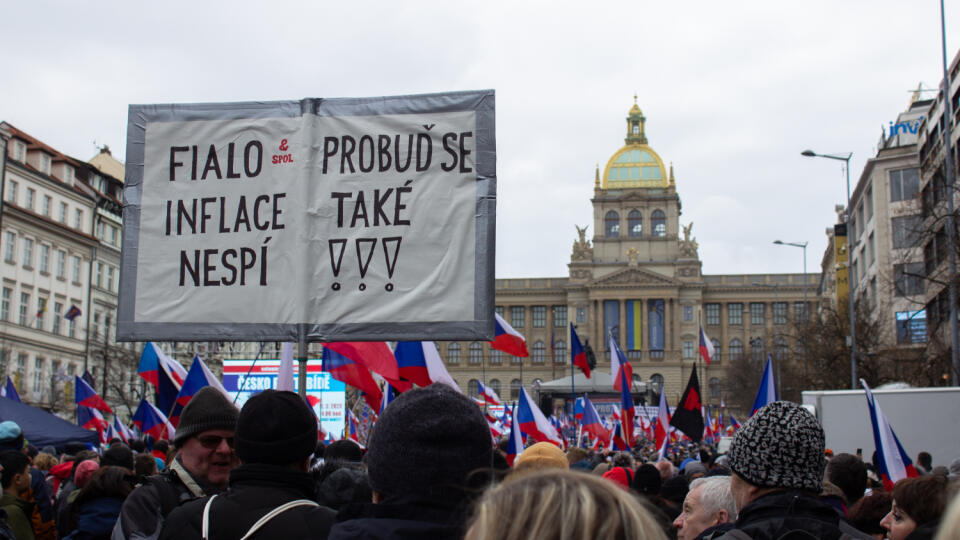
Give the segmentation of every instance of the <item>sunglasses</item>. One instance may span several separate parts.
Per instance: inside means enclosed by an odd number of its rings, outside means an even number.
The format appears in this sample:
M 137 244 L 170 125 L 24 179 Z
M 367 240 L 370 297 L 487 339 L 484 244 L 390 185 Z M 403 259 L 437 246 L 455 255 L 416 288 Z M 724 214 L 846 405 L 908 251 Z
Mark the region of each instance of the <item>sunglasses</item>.
M 226 441 L 227 445 L 232 449 L 234 448 L 234 437 L 224 437 L 212 435 L 198 436 L 197 439 L 201 446 L 209 450 L 216 450 L 220 445 L 222 441 Z

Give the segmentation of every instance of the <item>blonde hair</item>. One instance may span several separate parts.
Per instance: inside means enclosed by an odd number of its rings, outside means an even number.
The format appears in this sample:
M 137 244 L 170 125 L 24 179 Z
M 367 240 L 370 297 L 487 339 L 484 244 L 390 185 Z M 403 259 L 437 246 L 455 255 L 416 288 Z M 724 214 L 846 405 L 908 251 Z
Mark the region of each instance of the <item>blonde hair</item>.
M 543 470 L 512 477 L 497 487 L 487 492 L 477 503 L 466 536 L 467 540 L 534 540 L 538 539 L 577 540 L 590 540 L 601 538 L 614 540 L 641 539 L 666 540 L 666 536 L 656 521 L 634 496 L 611 482 L 582 472 L 563 470 Z
M 46 472 L 59 463 L 56 457 L 48 453 L 40 452 L 33 458 L 32 464 L 34 467 L 42 471 Z

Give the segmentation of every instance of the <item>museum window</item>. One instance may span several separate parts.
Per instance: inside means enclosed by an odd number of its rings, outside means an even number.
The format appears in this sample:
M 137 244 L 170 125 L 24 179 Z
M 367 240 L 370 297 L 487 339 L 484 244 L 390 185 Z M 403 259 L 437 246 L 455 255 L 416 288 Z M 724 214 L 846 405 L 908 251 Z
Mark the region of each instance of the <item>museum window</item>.
M 468 382 L 468 396 L 479 396 L 479 381 L 475 379 L 470 379 Z
M 502 306 L 495 306 L 495 313 L 498 315 L 502 318 L 504 315 L 504 307 Z
M 719 399 L 721 393 L 720 380 L 716 377 L 711 377 L 708 384 L 710 398 L 715 399 Z
M 728 325 L 742 325 L 742 321 L 743 303 L 727 303 L 728 317 Z
M 651 216 L 651 226 L 652 236 L 657 237 L 666 237 L 666 223 L 665 214 L 660 210 L 655 210 Z
M 682 354 L 684 359 L 691 359 L 695 357 L 695 353 L 694 342 L 692 339 L 685 339 L 683 342 Z
M 501 365 L 503 361 L 503 351 L 495 349 L 490 349 L 490 365 Z
M 751 358 L 753 361 L 758 363 L 763 361 L 765 353 L 765 348 L 763 340 L 760 338 L 755 338 L 750 340 L 751 352 Z
M 619 214 L 615 211 L 610 210 L 606 213 L 604 221 L 605 233 L 606 237 L 614 238 L 619 237 Z
M 720 303 L 710 303 L 705 305 L 705 309 L 706 325 L 720 325 Z
M 742 357 L 743 351 L 743 345 L 742 341 L 737 338 L 733 338 L 729 343 L 729 354 L 731 360 L 738 360 Z
M 765 324 L 765 304 L 761 303 L 751 303 L 750 305 L 751 325 L 757 326 L 761 326 Z
M 483 353 L 483 345 L 479 342 L 475 341 L 470 344 L 468 354 L 468 363 L 472 365 L 478 365 L 482 363 Z
M 794 321 L 799 323 L 803 323 L 807 321 L 807 311 L 805 303 L 801 301 L 802 302 L 794 302 Z
M 775 325 L 783 325 L 787 323 L 787 318 L 788 304 L 785 302 L 775 302 L 773 306 L 773 321 Z
M 642 216 L 640 211 L 634 209 L 628 213 L 628 235 L 631 237 L 642 237 Z
M 651 388 L 653 392 L 659 395 L 662 391 L 664 386 L 664 377 L 658 373 L 654 373 L 650 379 Z
M 523 328 L 525 325 L 525 306 L 511 306 L 511 319 L 510 323 L 513 328 Z
M 460 358 L 461 347 L 459 343 L 452 343 L 448 345 L 447 353 L 447 359 L 449 364 L 459 364 Z
M 722 355 L 721 345 L 719 339 L 710 339 L 714 349 L 714 353 L 711 360 L 714 362 L 720 362 Z
M 565 341 L 561 340 L 556 340 L 553 347 L 554 364 L 561 365 L 565 364 L 567 360 L 566 359 L 567 351 Z
M 786 359 L 788 351 L 788 346 L 785 338 L 781 337 L 775 338 L 774 349 L 774 353 L 775 359 L 779 361 Z
M 577 307 L 576 310 L 576 318 L 578 324 L 586 322 L 587 309 L 583 307 Z
M 533 344 L 532 359 L 532 364 L 544 364 L 546 357 L 546 346 L 543 341 L 538 341 Z
M 553 312 L 553 328 L 562 328 L 566 327 L 567 323 L 567 306 L 562 306 L 556 305 L 552 306 Z
M 546 328 L 546 306 L 532 306 L 531 311 L 532 311 L 533 327 L 536 328 Z
M 685 305 L 683 308 L 683 320 L 688 322 L 693 321 L 694 310 L 693 306 L 689 305 Z
M 500 395 L 501 385 L 500 381 L 497 379 L 492 379 L 488 382 L 490 387 L 498 396 Z
M 522 386 L 520 379 L 512 379 L 510 385 L 510 395 L 512 400 L 519 399 Z

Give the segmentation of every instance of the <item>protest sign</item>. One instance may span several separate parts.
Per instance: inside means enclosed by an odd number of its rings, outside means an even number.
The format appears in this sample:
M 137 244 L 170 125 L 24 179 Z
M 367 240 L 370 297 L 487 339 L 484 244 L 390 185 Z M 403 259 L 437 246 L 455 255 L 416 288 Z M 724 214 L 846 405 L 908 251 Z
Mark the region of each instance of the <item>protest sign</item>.
M 295 340 L 301 331 L 308 341 L 453 339 L 493 339 L 493 291 L 496 175 L 493 90 L 412 96 L 184 105 L 132 105 L 129 114 L 126 183 L 124 193 L 124 237 L 118 325 L 119 340 Z

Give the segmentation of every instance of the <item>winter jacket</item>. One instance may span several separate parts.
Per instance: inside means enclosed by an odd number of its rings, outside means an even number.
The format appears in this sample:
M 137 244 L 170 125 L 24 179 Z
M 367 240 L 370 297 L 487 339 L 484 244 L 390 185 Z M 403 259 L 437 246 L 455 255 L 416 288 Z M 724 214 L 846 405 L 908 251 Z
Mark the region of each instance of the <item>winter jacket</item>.
M 11 493 L 4 493 L 0 499 L 0 505 L 7 513 L 7 523 L 13 531 L 17 540 L 34 540 L 34 534 L 30 519 L 35 503 L 22 499 Z
M 329 540 L 360 539 L 368 540 L 379 539 L 418 539 L 428 538 L 432 540 L 454 539 L 458 540 L 463 538 L 465 532 L 466 514 L 462 505 L 454 506 L 399 497 L 391 497 L 378 504 L 367 503 L 345 505 L 337 515 L 337 522 L 330 531 Z
M 16 540 L 16 536 L 7 521 L 8 517 L 6 510 L 0 507 L 0 540 Z
M 314 481 L 308 473 L 272 465 L 251 463 L 242 465 L 231 472 L 229 489 L 212 500 L 209 511 L 209 536 L 211 540 L 235 539 L 243 537 L 258 520 L 277 507 L 292 501 L 313 499 Z M 335 520 L 336 512 L 324 506 L 311 505 L 291 508 L 277 515 L 258 530 L 254 538 L 326 538 L 329 531 Z M 160 539 L 200 539 L 204 507 L 211 498 L 207 497 L 187 503 L 177 508 L 166 518 Z
M 79 507 L 77 515 L 77 527 L 67 536 L 63 537 L 63 540 L 108 540 L 119 515 L 123 504 L 123 499 L 115 497 L 103 497 L 88 501 Z
M 757 498 L 740 511 L 733 530 L 718 538 L 725 540 L 743 539 L 743 533 L 753 540 L 778 539 L 790 532 L 801 533 L 812 538 L 827 540 L 835 540 L 841 538 L 863 538 L 865 535 L 844 522 L 834 508 L 817 497 L 800 491 L 786 490 L 768 493 Z
M 164 520 L 174 508 L 184 503 L 217 492 L 212 486 L 201 486 L 183 466 L 179 459 L 175 459 L 168 468 L 161 473 L 147 478 L 144 484 L 134 490 L 125 500 L 111 537 L 115 540 L 138 539 L 155 539 L 159 536 Z

